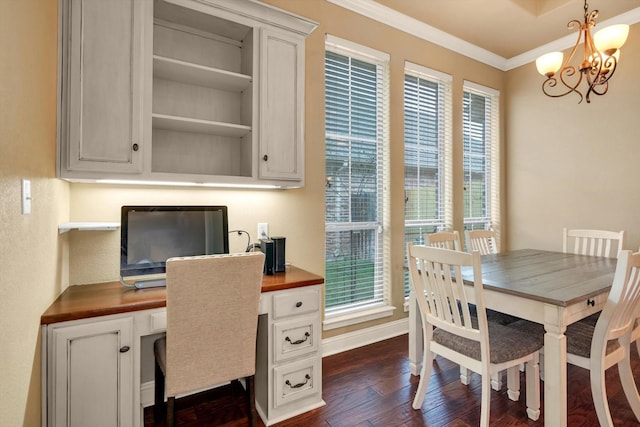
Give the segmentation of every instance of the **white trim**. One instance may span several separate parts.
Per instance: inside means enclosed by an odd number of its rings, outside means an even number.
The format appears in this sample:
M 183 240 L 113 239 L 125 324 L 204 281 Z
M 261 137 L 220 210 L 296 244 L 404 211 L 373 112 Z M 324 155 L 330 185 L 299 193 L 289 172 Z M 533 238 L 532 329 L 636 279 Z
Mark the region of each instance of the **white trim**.
M 446 48 L 504 71 L 506 63 L 506 59 L 489 51 L 472 44 L 409 16 L 403 14 L 380 4 L 372 0 L 326 0 L 332 3 L 410 34 L 429 42 Z
M 323 322 L 323 330 L 329 330 L 351 325 L 377 319 L 392 316 L 396 307 L 388 305 L 376 307 L 375 308 L 353 311 L 344 314 L 326 318 Z
M 420 38 L 503 71 L 507 71 L 532 62 L 539 56 L 550 51 L 560 51 L 571 47 L 575 44 L 576 36 L 575 32 L 557 40 L 508 59 L 493 53 L 449 34 L 416 19 L 379 4 L 373 0 L 326 0 L 332 3 Z M 632 25 L 640 22 L 640 7 L 639 7 L 597 24 L 601 28 L 614 24 L 623 24 Z
M 374 343 L 408 333 L 409 325 L 407 317 L 399 320 L 348 333 L 325 339 L 322 342 L 322 357 L 330 356 L 345 351 L 368 345 Z
M 405 60 L 405 72 L 418 77 L 424 76 L 432 79 L 444 82 L 451 83 L 453 79 L 451 75 L 440 71 L 436 70 L 417 64 Z
M 483 85 L 467 80 L 463 80 L 463 86 L 464 90 L 467 90 L 473 92 L 477 92 L 483 95 L 494 97 L 500 97 L 500 91 Z
M 342 53 L 348 56 L 354 56 L 358 58 L 366 58 L 381 62 L 387 62 L 391 59 L 389 54 L 351 41 L 334 36 L 330 34 L 325 34 L 325 44 L 338 53 Z

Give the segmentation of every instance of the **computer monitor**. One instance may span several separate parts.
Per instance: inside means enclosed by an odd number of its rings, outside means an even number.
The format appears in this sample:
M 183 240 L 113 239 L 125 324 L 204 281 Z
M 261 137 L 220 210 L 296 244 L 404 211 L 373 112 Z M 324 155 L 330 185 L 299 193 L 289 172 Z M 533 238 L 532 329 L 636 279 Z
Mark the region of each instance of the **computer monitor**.
M 122 280 L 135 277 L 137 287 L 160 286 L 164 285 L 162 274 L 165 273 L 166 260 L 174 257 L 229 253 L 229 247 L 227 206 L 123 206 L 121 210 L 121 239 L 120 274 Z M 145 275 L 149 278 L 155 280 L 145 280 Z

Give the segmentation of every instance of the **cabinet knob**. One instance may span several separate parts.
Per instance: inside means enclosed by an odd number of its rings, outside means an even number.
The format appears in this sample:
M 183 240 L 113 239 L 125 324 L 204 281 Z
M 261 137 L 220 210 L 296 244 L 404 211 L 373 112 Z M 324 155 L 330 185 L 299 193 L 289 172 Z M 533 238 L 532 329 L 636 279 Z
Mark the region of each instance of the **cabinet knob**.
M 132 146 L 133 151 L 137 152 L 139 149 L 139 145 L 136 143 L 135 142 Z
M 295 308 L 300 308 L 303 304 L 301 301 L 297 301 L 299 302 L 296 302 L 295 306 L 297 307 Z
M 268 161 L 268 155 L 265 154 L 263 157 L 263 159 L 264 161 Z
M 128 346 L 124 346 L 119 349 L 120 354 L 121 353 L 125 353 L 129 351 L 130 349 L 130 347 Z

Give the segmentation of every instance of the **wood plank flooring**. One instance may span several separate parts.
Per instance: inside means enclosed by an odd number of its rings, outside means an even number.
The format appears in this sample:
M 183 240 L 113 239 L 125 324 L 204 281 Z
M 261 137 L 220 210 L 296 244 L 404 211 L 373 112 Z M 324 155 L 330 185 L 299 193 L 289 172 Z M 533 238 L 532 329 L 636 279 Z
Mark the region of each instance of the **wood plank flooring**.
M 412 410 L 411 404 L 420 377 L 410 375 L 408 357 L 408 336 L 403 335 L 398 337 L 328 357 L 323 358 L 323 396 L 326 406 L 279 423 L 277 427 L 399 427 L 422 426 L 436 427 L 445 426 L 461 427 L 478 425 L 480 413 L 480 376 L 474 374 L 469 387 L 460 384 L 458 367 L 445 359 L 436 358 L 427 397 L 421 411 Z M 243 392 L 236 392 L 234 397 L 229 386 L 180 399 L 176 403 L 176 424 L 183 427 L 218 426 L 232 427 L 247 426 L 245 398 Z M 588 371 L 568 365 L 568 426 L 573 427 L 599 427 L 591 395 Z M 513 402 L 506 397 L 506 386 L 501 392 L 492 391 L 491 408 L 491 426 L 544 426 L 543 415 L 535 422 L 527 419 L 524 401 L 524 374 L 521 374 L 521 401 Z M 606 379 L 611 412 L 616 427 L 640 426 L 625 398 L 618 376 L 617 368 L 613 367 L 607 372 Z M 637 383 L 640 387 L 640 360 L 634 348 L 632 352 L 632 366 Z M 153 407 L 145 408 L 145 426 L 153 426 Z M 259 419 L 259 426 L 265 425 Z M 544 395 L 542 409 L 544 414 Z

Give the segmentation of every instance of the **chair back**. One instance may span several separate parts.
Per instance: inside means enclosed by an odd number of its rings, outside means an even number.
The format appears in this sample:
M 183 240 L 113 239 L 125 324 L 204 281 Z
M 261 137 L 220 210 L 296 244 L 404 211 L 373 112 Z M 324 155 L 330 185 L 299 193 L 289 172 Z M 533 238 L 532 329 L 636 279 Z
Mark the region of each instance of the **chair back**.
M 483 284 L 482 279 L 480 256 L 478 252 L 469 253 L 447 249 L 408 244 L 410 279 L 410 284 L 425 322 L 459 336 L 480 342 L 481 346 L 482 360 L 489 360 L 488 332 L 485 306 L 482 288 Z M 461 270 L 463 266 L 473 267 L 474 279 L 473 289 L 477 311 L 478 325 L 474 328 L 468 300 L 461 274 Z
M 234 379 L 250 376 L 255 373 L 255 360 L 258 316 L 264 261 L 264 254 L 259 252 L 229 255 L 212 255 L 169 259 L 166 264 L 167 314 L 166 343 L 166 393 L 171 396 L 212 387 Z
M 476 251 L 480 252 L 480 255 L 495 254 L 499 252 L 497 241 L 497 236 L 495 230 L 465 230 L 466 247 L 468 252 Z
M 563 228 L 563 252 L 585 255 L 607 257 L 616 257 L 624 249 L 625 231 L 618 231 L 618 232 L 602 230 L 576 229 L 571 229 Z M 612 249 L 613 245 L 618 247 L 614 252 Z
M 425 241 L 427 246 L 454 250 L 461 251 L 462 247 L 459 232 L 456 230 L 452 231 L 443 231 L 429 234 L 425 234 Z
M 608 341 L 619 339 L 631 333 L 640 310 L 640 252 L 633 253 L 629 250 L 623 250 L 618 257 L 617 264 L 612 286 L 606 303 L 596 325 L 592 341 L 591 352 L 591 358 L 600 356 L 600 360 L 604 360 Z

